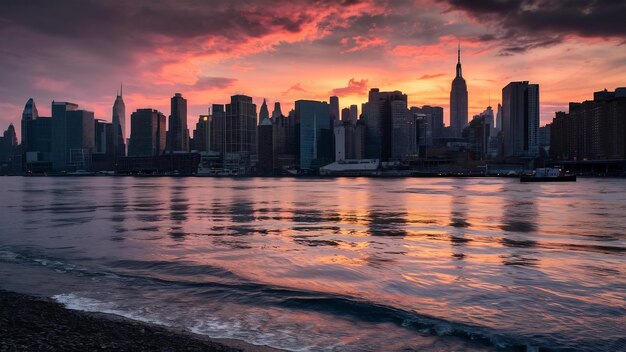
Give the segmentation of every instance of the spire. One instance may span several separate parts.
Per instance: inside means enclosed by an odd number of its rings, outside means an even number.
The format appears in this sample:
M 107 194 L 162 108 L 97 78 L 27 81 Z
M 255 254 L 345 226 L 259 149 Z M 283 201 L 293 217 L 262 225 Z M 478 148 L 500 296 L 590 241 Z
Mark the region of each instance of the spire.
M 459 39 L 457 55 L 458 53 L 458 59 L 456 67 L 456 77 L 458 78 L 462 78 L 462 71 L 460 59 L 460 41 Z
M 120 92 L 119 96 L 122 97 L 123 95 L 123 84 L 121 81 L 120 86 Z

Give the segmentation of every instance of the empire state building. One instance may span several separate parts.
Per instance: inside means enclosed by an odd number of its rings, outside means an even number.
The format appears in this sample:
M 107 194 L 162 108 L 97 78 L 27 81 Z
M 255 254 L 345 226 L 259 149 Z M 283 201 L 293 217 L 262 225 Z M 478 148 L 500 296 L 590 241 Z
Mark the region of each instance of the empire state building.
M 464 128 L 468 122 L 468 94 L 466 82 L 462 75 L 462 71 L 460 59 L 460 46 L 459 44 L 458 53 L 458 61 L 456 67 L 456 76 L 452 82 L 450 97 L 450 125 L 453 137 L 461 137 Z

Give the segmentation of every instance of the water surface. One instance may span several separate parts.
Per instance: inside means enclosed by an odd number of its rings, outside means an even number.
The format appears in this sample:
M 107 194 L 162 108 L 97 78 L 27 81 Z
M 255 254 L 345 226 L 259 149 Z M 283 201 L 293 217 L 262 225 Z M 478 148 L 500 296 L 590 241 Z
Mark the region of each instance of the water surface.
M 376 179 L 358 178 L 322 179 L 134 178 L 130 177 L 38 178 L 4 177 L 0 179 L 0 287 L 51 296 L 71 308 L 114 313 L 141 320 L 181 327 L 214 337 L 229 337 L 296 351 L 336 350 L 343 351 L 413 350 L 426 351 L 485 351 L 492 350 L 609 351 L 624 350 L 626 331 L 626 179 L 581 179 L 575 183 L 551 184 L 522 184 L 516 179 L 477 178 L 473 179 Z

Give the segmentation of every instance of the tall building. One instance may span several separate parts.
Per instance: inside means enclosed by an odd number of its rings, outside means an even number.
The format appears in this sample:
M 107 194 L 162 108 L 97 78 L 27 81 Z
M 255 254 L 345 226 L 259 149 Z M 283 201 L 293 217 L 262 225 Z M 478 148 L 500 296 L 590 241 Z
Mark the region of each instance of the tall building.
M 32 128 L 29 126 L 31 121 L 38 119 L 39 115 L 33 98 L 30 98 L 27 102 L 23 111 L 21 123 L 21 132 L 22 158 L 23 163 L 25 166 L 26 158 L 26 153 L 29 149 L 29 142 L 32 137 Z
M 363 107 L 362 113 L 366 128 L 366 134 L 365 157 L 371 159 L 379 159 L 383 161 L 389 160 L 392 155 L 392 115 L 391 102 L 396 101 L 407 102 L 407 95 L 399 91 L 387 92 L 380 92 L 378 88 L 372 88 L 369 93 L 368 101 Z
M 139 109 L 131 114 L 131 132 L 128 155 L 131 156 L 160 156 L 164 152 L 166 144 L 166 116 L 159 111 L 147 108 L 149 109 Z
M 339 100 L 337 96 L 331 96 L 329 99 L 329 111 L 331 122 L 331 127 L 334 122 L 334 121 L 338 121 L 340 119 L 340 115 Z
M 223 133 L 223 143 L 224 167 L 232 173 L 235 173 L 240 175 L 247 174 L 251 171 L 251 163 L 252 155 L 256 154 L 257 148 L 257 142 L 256 138 L 257 130 L 257 117 L 256 106 L 252 101 L 251 97 L 243 95 L 235 95 L 231 97 L 231 102 L 225 106 Z
M 121 85 L 120 91 L 115 100 L 112 110 L 113 146 L 113 155 L 118 156 L 126 156 L 126 121 L 125 104 L 122 97 L 123 93 L 123 88 Z
M 490 137 L 495 135 L 495 119 L 493 110 L 491 106 L 488 106 L 484 111 L 479 114 L 479 116 L 484 118 L 484 124 L 489 126 L 490 131 L 489 132 Z
M 358 109 L 357 105 L 350 105 L 349 110 L 350 108 L 350 119 L 352 122 L 355 126 L 358 120 Z
M 456 67 L 456 76 L 452 82 L 450 97 L 450 126 L 452 131 L 453 137 L 461 137 L 462 132 L 468 121 L 468 94 L 466 82 L 462 75 L 462 69 L 460 59 L 460 46 L 459 44 L 458 53 L 458 61 Z
M 341 121 L 350 121 L 350 109 L 348 108 L 343 108 L 341 111 Z
M 93 153 L 101 155 L 113 155 L 114 149 L 115 148 L 114 143 L 113 137 L 114 133 L 113 123 L 108 122 L 100 119 L 95 119 L 94 124 L 94 143 L 95 145 Z
M 550 129 L 550 156 L 555 159 L 562 160 L 615 160 L 626 159 L 626 88 L 618 88 L 614 91 L 605 91 L 595 92 L 593 100 L 569 104 L 569 112 L 557 112 Z
M 259 121 L 261 122 L 265 119 L 269 119 L 270 117 L 268 108 L 265 99 L 263 99 L 263 102 L 260 108 L 259 113 Z
M 204 152 L 215 151 L 214 146 L 215 145 L 214 138 L 214 121 L 213 116 L 209 114 L 210 115 L 200 115 L 195 129 L 193 133 L 193 138 L 194 142 L 195 150 L 199 152 Z
M 4 163 L 10 161 L 11 157 L 13 157 L 16 151 L 18 145 L 18 141 L 15 129 L 12 122 L 7 129 L 3 133 L 2 137 L 0 137 L 0 163 Z
M 274 105 L 274 109 L 272 113 L 272 119 L 274 119 L 280 116 L 284 116 L 281 110 L 281 107 L 280 102 L 275 102 Z
M 272 118 L 273 126 L 273 144 L 274 166 L 275 169 L 293 169 L 298 167 L 297 158 L 298 160 L 298 148 L 296 145 L 298 139 L 296 135 L 299 133 L 297 120 L 295 114 L 292 110 L 288 117 L 278 113 L 280 111 L 280 105 L 278 105 L 278 112 L 277 112 L 276 108 Z
M 171 99 L 171 114 L 169 118 L 169 124 L 167 134 L 167 149 L 170 153 L 179 151 L 188 152 L 189 150 L 189 133 L 187 123 L 187 101 L 180 93 L 176 93 Z
M 503 155 L 506 157 L 535 157 L 539 155 L 538 142 L 539 114 L 539 84 L 531 84 L 527 81 L 521 82 L 511 82 L 502 89 L 502 121 L 503 143 Z
M 90 168 L 91 164 L 91 156 L 95 147 L 94 116 L 93 112 L 82 110 L 78 110 L 78 105 L 66 102 L 52 102 L 51 141 L 51 153 L 52 169 L 55 171 L 62 171 L 85 170 Z
M 325 102 L 305 100 L 299 100 L 295 102 L 295 115 L 299 122 L 299 142 L 300 170 L 307 170 L 316 169 L 334 160 L 332 131 L 330 123 L 330 118 L 329 105 Z
M 496 120 L 495 123 L 496 132 L 501 132 L 502 128 L 502 105 L 499 103 L 497 107 L 497 110 L 495 120 Z
M 443 108 L 434 106 L 425 105 L 422 107 L 411 107 L 410 111 L 414 114 L 420 114 L 419 118 L 421 119 L 420 127 L 423 131 L 424 134 L 419 135 L 422 142 L 417 144 L 423 146 L 425 145 L 430 146 L 434 144 L 434 140 L 445 137 L 444 136 Z
M 263 175 L 270 175 L 274 174 L 274 158 L 273 151 L 274 153 L 273 140 L 273 126 L 268 114 L 265 118 L 262 119 L 258 127 L 258 174 Z
M 406 100 L 395 100 L 391 102 L 392 131 L 391 132 L 391 157 L 393 160 L 400 161 L 405 159 L 410 155 L 415 154 L 416 150 L 416 140 L 415 119 L 408 109 Z

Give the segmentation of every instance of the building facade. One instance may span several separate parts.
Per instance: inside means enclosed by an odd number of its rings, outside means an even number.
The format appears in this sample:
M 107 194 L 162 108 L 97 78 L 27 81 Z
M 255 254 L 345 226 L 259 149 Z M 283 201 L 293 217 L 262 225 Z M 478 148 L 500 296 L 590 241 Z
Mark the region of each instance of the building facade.
M 450 126 L 453 137 L 461 137 L 462 131 L 468 123 L 468 91 L 466 82 L 462 75 L 462 69 L 460 59 L 460 47 L 459 45 L 458 54 L 458 59 L 456 67 L 456 75 L 452 83 L 450 95 Z
M 171 153 L 174 152 L 189 152 L 189 133 L 187 123 L 187 100 L 183 98 L 181 93 L 176 93 L 171 99 L 171 114 L 169 118 L 169 123 L 166 140 L 167 147 L 167 151 Z
M 503 88 L 502 93 L 502 113 L 503 153 L 504 157 L 535 157 L 539 155 L 538 139 L 539 119 L 539 84 L 531 84 L 527 81 L 520 82 L 512 82 Z
M 128 155 L 132 157 L 145 157 L 160 156 L 164 152 L 166 144 L 166 118 L 161 112 L 151 109 L 139 109 L 131 114 L 131 135 L 129 145 L 129 150 Z

